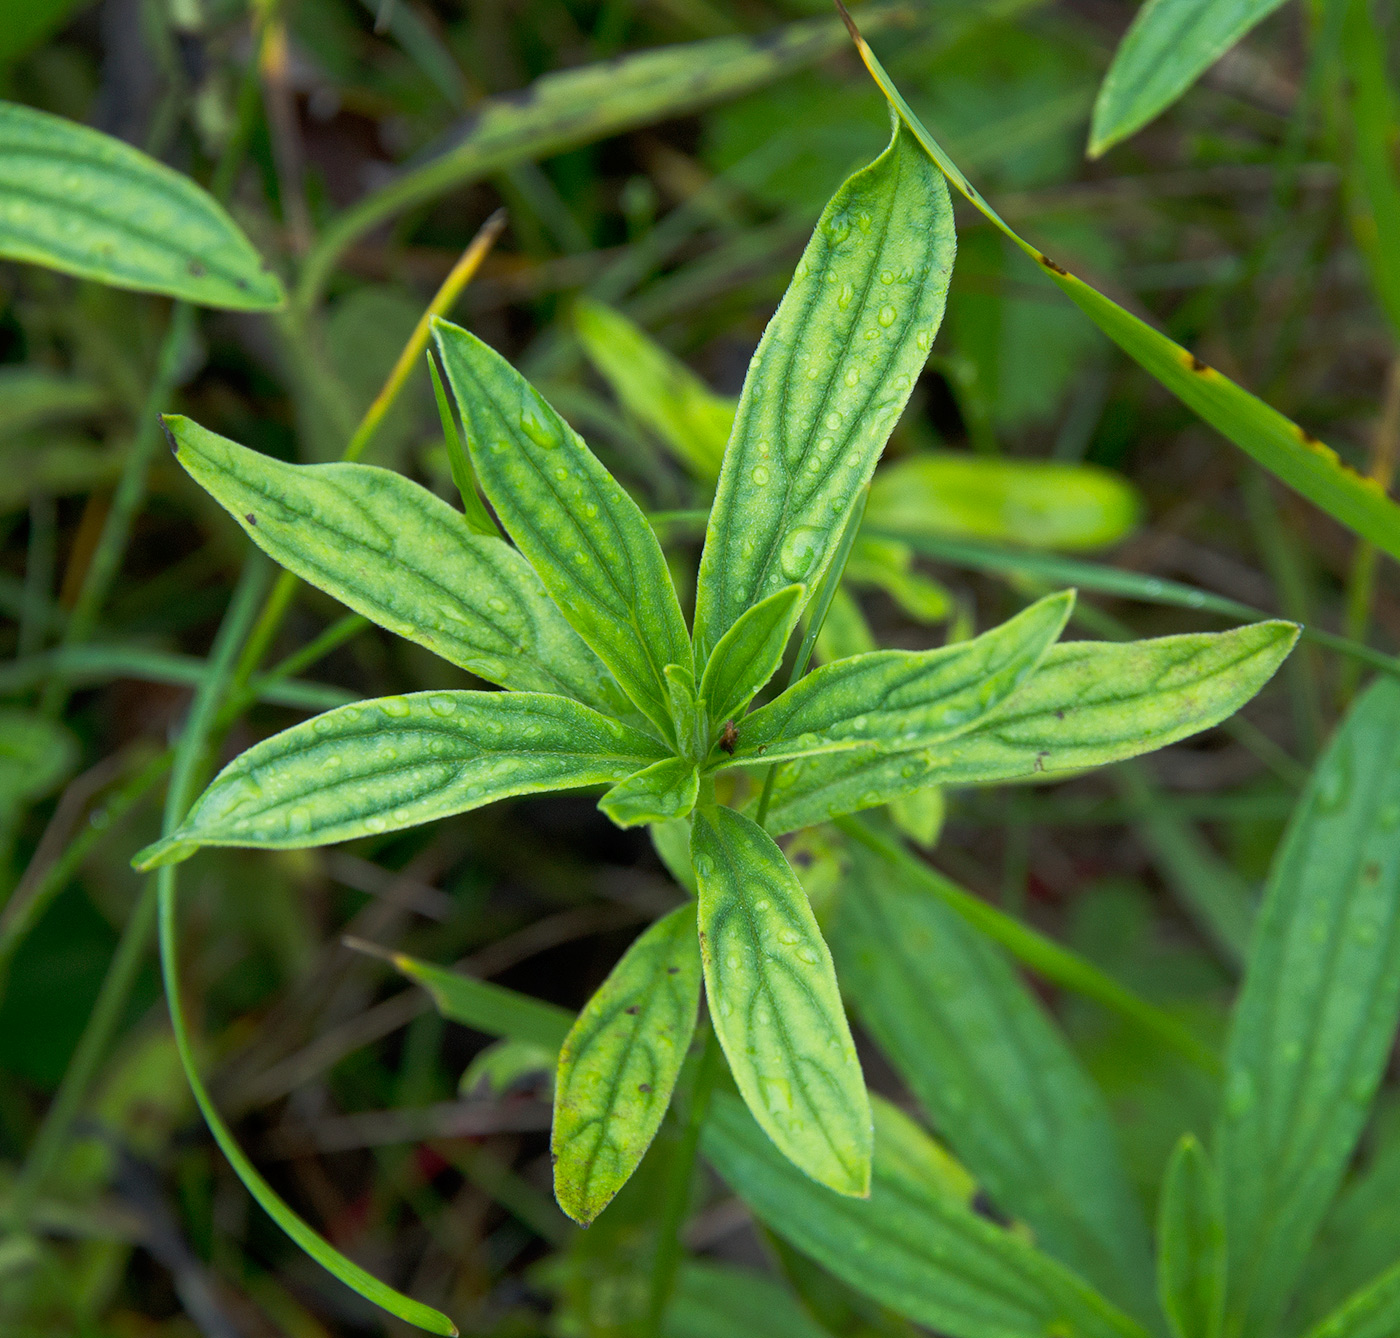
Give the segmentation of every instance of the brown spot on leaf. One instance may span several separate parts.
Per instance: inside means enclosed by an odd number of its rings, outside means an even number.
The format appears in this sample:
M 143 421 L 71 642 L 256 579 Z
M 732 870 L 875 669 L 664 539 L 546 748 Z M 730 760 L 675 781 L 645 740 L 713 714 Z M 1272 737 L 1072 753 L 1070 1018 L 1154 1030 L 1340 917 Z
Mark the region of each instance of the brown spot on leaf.
M 205 267 L 199 260 L 191 258 L 187 263 L 187 270 L 190 275 L 194 277 L 201 277 L 205 275 L 206 271 Z
M 638 1090 L 643 1093 L 650 1093 L 652 1089 L 650 1084 L 644 1083 L 638 1083 Z
M 246 520 L 251 525 L 256 525 L 257 522 L 255 514 L 250 512 L 246 514 Z
M 1188 355 L 1188 366 L 1193 373 L 1202 374 L 1209 371 L 1209 366 L 1193 354 Z
M 1068 272 L 1065 268 L 1049 257 L 1042 253 L 1038 253 L 1038 260 L 1044 267 L 1053 272 L 1062 276 L 1068 276 Z
M 668 974 L 669 975 L 679 974 L 679 967 L 675 966 L 671 966 L 666 969 Z
M 639 1011 L 639 1007 L 635 1005 L 629 1006 L 624 1010 L 627 1015 L 637 1015 Z
M 719 747 L 729 755 L 733 755 L 739 738 L 739 734 L 733 720 L 727 720 L 724 725 L 719 742 Z

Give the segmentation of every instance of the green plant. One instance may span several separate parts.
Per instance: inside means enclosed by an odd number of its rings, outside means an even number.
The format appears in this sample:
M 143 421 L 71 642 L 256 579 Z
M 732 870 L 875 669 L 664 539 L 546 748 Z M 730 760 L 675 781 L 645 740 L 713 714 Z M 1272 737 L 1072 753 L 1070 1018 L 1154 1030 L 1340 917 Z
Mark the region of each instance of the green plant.
M 1071 591 L 1042 599 L 1000 627 L 933 652 L 869 651 L 804 672 L 863 515 L 865 489 L 941 320 L 953 249 L 950 201 L 933 162 L 898 123 L 889 148 L 833 197 L 751 364 L 706 527 L 693 631 L 687 629 L 661 548 L 643 513 L 567 424 L 502 358 L 469 333 L 439 320 L 433 331 L 443 379 L 454 395 L 475 478 L 514 547 L 402 477 L 367 465 L 282 465 L 176 417 L 165 420 L 180 462 L 282 566 L 506 692 L 441 691 L 352 703 L 256 744 L 217 775 L 177 828 L 136 858 L 138 868 L 169 866 L 210 845 L 300 848 L 403 828 L 515 795 L 605 784 L 599 807 L 620 826 L 688 822 L 697 901 L 658 922 L 628 952 L 563 1042 L 553 1136 L 556 1197 L 572 1218 L 590 1223 L 630 1177 L 663 1120 L 692 1038 L 703 975 L 709 1018 L 747 1108 L 777 1149 L 816 1183 L 859 1199 L 871 1194 L 872 1117 L 829 952 L 802 887 L 773 836 L 913 795 L 945 780 L 965 785 L 1057 774 L 1132 756 L 1220 722 L 1264 685 L 1291 648 L 1297 629 L 1279 622 L 1124 646 L 1057 642 L 1074 603 Z M 801 614 L 813 610 L 785 689 L 751 712 L 749 706 L 779 670 Z

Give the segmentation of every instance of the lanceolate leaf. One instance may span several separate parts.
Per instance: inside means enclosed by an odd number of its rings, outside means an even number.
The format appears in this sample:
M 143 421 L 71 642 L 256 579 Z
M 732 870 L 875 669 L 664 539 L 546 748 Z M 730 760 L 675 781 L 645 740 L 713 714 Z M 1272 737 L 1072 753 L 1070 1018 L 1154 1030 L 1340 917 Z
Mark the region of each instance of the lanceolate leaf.
M 849 878 L 831 934 L 840 973 L 864 1029 L 874 1038 L 950 1145 L 1002 1213 L 1028 1223 L 1040 1247 L 1074 1269 L 1118 1303 L 1142 1315 L 1153 1308 L 1151 1256 L 1144 1222 L 1120 1160 L 1108 1110 L 1063 1037 L 997 949 L 946 905 L 901 877 L 898 870 L 860 846 L 852 846 Z
M 377 467 L 346 463 L 300 466 L 279 462 L 210 432 L 184 417 L 165 418 L 181 464 L 238 522 L 253 541 L 281 565 L 368 618 L 486 680 L 515 690 L 560 693 L 612 714 L 624 714 L 629 706 L 607 671 L 559 613 L 527 562 L 503 540 L 474 532 L 460 512 L 403 475 Z
M 923 748 L 966 731 L 1001 708 L 1032 676 L 1063 628 L 1073 605 L 1073 591 L 1045 598 L 977 639 L 926 652 L 878 651 L 830 663 L 802 679 L 742 722 L 737 747 L 726 765 L 776 761 L 843 749 L 896 753 Z
M 1379 485 L 1341 464 L 1335 453 L 1287 418 L 1094 289 L 1016 234 L 973 186 L 922 125 L 869 48 L 851 26 L 860 54 L 875 80 L 907 125 L 954 186 L 996 227 L 1033 259 L 1085 314 L 1147 372 L 1248 455 L 1331 516 L 1393 556 L 1400 557 L 1400 510 Z
M 1274 860 L 1230 1036 L 1225 1094 L 1218 1135 L 1230 1260 L 1226 1334 L 1266 1332 L 1282 1311 L 1309 1245 L 1347 1166 L 1389 1055 L 1400 1010 L 1400 684 L 1382 677 L 1357 701 L 1316 768 Z
M 1120 541 L 1137 523 L 1142 504 L 1134 487 L 1120 475 L 1096 466 L 973 455 L 969 453 L 938 452 L 913 456 L 883 467 L 873 481 L 865 521 L 870 529 L 904 537 L 939 535 L 1008 542 L 1016 545 L 1075 550 L 1097 548 Z
M 1400 1265 L 1396 1265 L 1353 1296 L 1339 1309 L 1307 1332 L 1306 1338 L 1393 1338 L 1400 1329 Z
M 1227 1260 L 1222 1207 L 1218 1182 L 1203 1149 L 1193 1135 L 1185 1135 L 1177 1146 L 1168 1165 L 1162 1191 L 1158 1222 L 1158 1275 L 1161 1304 L 1177 1338 L 1217 1338 L 1223 1324 Z
M 671 757 L 649 766 L 611 788 L 599 801 L 599 807 L 617 826 L 628 827 L 684 818 L 694 806 L 698 792 L 699 776 L 696 764 L 685 758 Z
M 512 795 L 615 782 L 658 759 L 663 750 L 652 738 L 566 698 L 534 693 L 442 691 L 376 699 L 332 710 L 249 748 L 219 773 L 175 833 L 137 855 L 138 868 L 186 859 L 201 845 L 252 846 L 283 849 L 316 846 L 407 827 L 469 810 Z
M 780 664 L 806 594 L 801 584 L 786 587 L 747 610 L 727 631 L 705 665 L 699 692 L 713 729 L 718 729 L 728 720 L 741 714 L 757 692 L 772 676 Z
M 953 1338 L 1043 1338 L 1050 1334 L 1087 1338 L 1143 1338 L 1143 1329 L 1111 1306 L 1078 1277 L 1016 1236 L 975 1213 L 960 1196 L 937 1192 L 924 1177 L 909 1177 L 903 1158 L 891 1158 L 878 1136 L 870 1199 L 841 1197 L 806 1178 L 780 1155 L 735 1098 L 716 1092 L 701 1145 L 706 1158 L 762 1222 L 849 1286 L 922 1325 Z
M 0 101 L 0 255 L 125 288 L 161 293 L 207 306 L 251 310 L 275 309 L 285 300 L 281 284 L 224 209 L 192 180 L 109 135 L 32 108 Z
M 813 758 L 783 767 L 775 785 L 767 828 L 778 834 L 882 803 L 930 784 L 975 785 L 1054 777 L 1148 752 L 1218 724 L 1256 694 L 1273 674 L 1296 640 L 1297 627 L 1285 622 L 1266 622 L 1215 634 L 1192 634 L 1130 643 L 1072 642 L 1053 646 L 1030 681 L 992 719 L 943 744 L 890 756 L 849 753 Z
M 841 1194 L 861 1196 L 869 1191 L 872 1120 L 864 1083 L 837 986 L 831 958 L 805 894 L 778 846 L 755 823 L 726 807 L 698 808 L 692 820 L 692 858 L 698 882 L 699 924 L 707 994 L 712 1021 L 740 1091 L 760 1125 L 785 1156 L 809 1176 Z
M 1202 74 L 1265 17 L 1279 7 L 1283 0 L 1146 0 L 1115 53 L 1095 102 L 1088 154 L 1096 158 L 1113 145 L 1133 134 L 1181 96 Z
M 633 701 L 668 738 L 672 731 L 664 666 L 692 667 L 690 642 L 663 553 L 642 512 L 579 437 L 506 361 L 469 332 L 439 320 L 434 328 L 445 371 L 459 407 L 477 477 L 503 525 L 529 561 L 563 614 L 610 669 Z
M 941 320 L 955 245 L 951 208 L 944 181 L 909 135 L 898 129 L 885 153 L 845 183 L 829 203 L 749 367 L 707 530 L 697 589 L 696 646 L 702 660 L 748 607 L 794 581 L 814 591 L 844 530 L 846 515 L 864 487 L 925 362 Z
M 713 393 L 691 370 L 650 339 L 627 318 L 601 303 L 582 298 L 575 307 L 575 327 L 586 354 L 610 385 L 615 395 L 634 416 L 653 430 L 698 478 L 709 482 L 717 478 L 736 412 L 734 402 Z
M 665 1114 L 696 1023 L 701 977 L 694 903 L 687 903 L 657 922 L 635 941 L 576 1020 L 559 1056 L 551 1147 L 556 1198 L 566 1214 L 586 1226 L 600 1213 L 633 1172 L 651 1142 Z

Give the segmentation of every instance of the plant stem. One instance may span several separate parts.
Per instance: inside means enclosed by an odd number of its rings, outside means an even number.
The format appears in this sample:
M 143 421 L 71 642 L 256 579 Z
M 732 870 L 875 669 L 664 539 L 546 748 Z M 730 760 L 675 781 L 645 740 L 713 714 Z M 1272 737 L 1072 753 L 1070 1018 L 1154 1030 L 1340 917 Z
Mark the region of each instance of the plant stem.
M 683 1252 L 682 1232 L 688 1207 L 700 1137 L 712 1094 L 721 1070 L 721 1051 L 715 1032 L 707 1025 L 704 1047 L 697 1065 L 684 1127 L 670 1167 L 658 1230 L 657 1246 L 652 1269 L 646 1332 L 649 1338 L 660 1338 L 666 1309 L 672 1295 Z

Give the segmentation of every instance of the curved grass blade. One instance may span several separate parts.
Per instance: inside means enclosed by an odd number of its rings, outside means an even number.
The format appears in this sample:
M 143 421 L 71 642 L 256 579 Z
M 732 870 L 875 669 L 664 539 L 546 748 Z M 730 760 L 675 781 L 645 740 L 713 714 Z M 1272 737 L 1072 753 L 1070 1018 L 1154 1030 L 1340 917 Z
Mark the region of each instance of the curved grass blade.
M 1094 159 L 1147 124 L 1189 89 L 1203 73 L 1262 20 L 1279 7 L 1283 0 L 1148 0 L 1138 12 L 1114 54 L 1094 105 L 1088 153 Z
M 1000 709 L 1034 678 L 1038 667 L 1062 631 L 1073 607 L 1074 593 L 1069 591 L 1043 598 L 1003 624 L 972 640 L 926 652 L 878 651 L 830 663 L 803 678 L 743 721 L 736 750 L 721 766 L 788 760 L 843 749 L 891 755 L 924 748 L 968 731 Z
M 160 293 L 205 306 L 245 310 L 270 310 L 284 304 L 282 285 L 226 211 L 195 182 L 112 136 L 33 108 L 0 101 L 0 255 L 123 288 Z
M 133 864 L 143 869 L 188 858 L 201 845 L 252 846 L 269 849 L 306 848 L 404 828 L 466 811 L 508 796 L 616 782 L 657 759 L 662 749 L 653 739 L 569 699 L 534 693 L 440 691 L 369 700 L 334 710 L 273 736 L 245 751 L 217 775 L 176 832 L 138 853 Z
M 1121 1160 L 1109 1110 L 1062 1034 L 1018 975 L 990 942 L 919 882 L 869 849 L 856 846 L 831 936 L 841 978 L 863 1027 L 877 1043 L 956 1155 L 1003 1213 L 1029 1225 L 1040 1248 L 1081 1274 L 1111 1300 L 1141 1315 L 1154 1309 L 1151 1255 L 1145 1223 Z
M 711 1017 L 739 1090 L 762 1128 L 781 1152 L 811 1178 L 843 1195 L 865 1196 L 869 1190 L 872 1133 L 869 1101 L 826 945 L 801 885 L 774 841 L 752 821 L 725 807 L 697 808 L 692 820 L 692 861 L 697 875 L 700 937 Z
M 1129 481 L 1113 471 L 1096 466 L 1036 460 L 1009 459 L 950 452 L 928 452 L 903 459 L 882 468 L 873 480 L 866 516 L 867 527 L 904 539 L 930 535 L 1001 541 L 1028 547 L 1076 550 L 1100 548 L 1120 541 L 1136 526 L 1142 513 L 1141 497 Z
M 731 1188 L 765 1224 L 846 1284 L 921 1325 L 952 1338 L 1039 1338 L 1043 1335 L 1071 1335 L 1075 1338 L 1144 1338 L 1144 1329 L 1110 1305 L 1080 1278 L 1017 1236 L 974 1212 L 960 1195 L 941 1191 L 922 1176 L 910 1176 L 906 1158 L 889 1155 L 883 1121 L 879 1119 L 870 1199 L 840 1197 L 804 1176 L 779 1154 L 739 1101 L 726 1092 L 716 1092 L 702 1140 L 702 1152 Z
M 1307 1331 L 1306 1338 L 1392 1338 L 1400 1329 L 1400 1263 L 1387 1271 L 1351 1297 L 1335 1312 Z
M 562 614 L 611 671 L 633 702 L 669 740 L 674 738 L 664 666 L 673 664 L 692 669 L 690 641 L 662 549 L 639 507 L 562 418 L 503 358 L 469 332 L 438 319 L 433 328 L 444 370 L 457 401 L 476 474 L 499 519 L 534 568 Z
M 293 465 L 277 461 L 213 433 L 181 416 L 164 419 L 182 465 L 236 520 L 253 542 L 281 565 L 374 622 L 486 680 L 514 690 L 562 694 L 610 714 L 628 714 L 630 707 L 603 665 L 561 616 L 525 559 L 502 539 L 475 532 L 462 514 L 415 482 L 390 470 L 358 464 Z
M 1268 621 L 1222 633 L 1193 634 L 1126 643 L 1072 642 L 1053 646 L 1030 681 L 991 719 L 944 743 L 898 754 L 869 756 L 855 752 L 806 759 L 785 767 L 776 781 L 767 828 L 777 834 L 877 805 L 931 784 L 958 786 L 1050 779 L 1155 750 L 1220 723 L 1261 690 L 1288 654 L 1298 634 L 1294 624 Z
M 1263 1332 L 1280 1316 L 1317 1229 L 1348 1165 L 1387 1061 L 1400 1011 L 1400 684 L 1382 677 L 1358 699 L 1316 767 L 1274 860 L 1229 1038 L 1225 1097 L 1217 1135 L 1230 1255 L 1226 1335 Z
M 1177 1338 L 1218 1338 L 1223 1324 L 1227 1259 L 1222 1205 L 1219 1185 L 1202 1146 L 1190 1133 L 1179 1141 L 1166 1170 L 1160 1202 L 1158 1224 L 1158 1274 L 1161 1305 Z
M 1333 451 L 1292 421 L 1075 276 L 1013 231 L 961 172 L 917 118 L 850 19 L 845 16 L 862 60 L 901 118 L 953 185 L 996 227 L 1030 257 L 1101 330 L 1171 393 L 1268 471 L 1344 525 L 1392 556 L 1400 558 L 1400 509 L 1376 482 L 1343 465 Z
M 777 670 L 807 594 L 806 589 L 800 584 L 786 587 L 746 610 L 722 637 L 705 665 L 699 693 L 712 731 L 743 712 L 756 694 Z
M 945 587 L 914 568 L 914 552 L 908 545 L 898 540 L 874 537 L 862 531 L 854 543 L 844 576 L 846 581 L 856 584 L 873 586 L 884 591 L 910 618 L 927 623 L 941 622 L 950 615 L 954 607 L 952 596 Z M 881 478 L 877 472 L 875 483 Z
M 951 207 L 945 183 L 908 133 L 897 127 L 889 146 L 875 161 L 847 180 L 826 206 L 785 295 L 750 364 L 706 532 L 696 595 L 695 644 L 702 661 L 747 608 L 795 581 L 815 591 L 845 528 L 846 516 L 863 489 L 924 365 L 942 317 L 955 246 Z
M 718 476 L 735 415 L 735 402 L 712 392 L 698 376 L 615 309 L 583 297 L 574 306 L 574 326 L 585 353 L 626 409 L 655 433 L 700 481 L 713 482 Z
M 566 1213 L 585 1227 L 596 1218 L 634 1171 L 661 1125 L 695 1028 L 701 980 L 694 902 L 685 904 L 653 925 L 634 942 L 574 1022 L 559 1057 L 551 1143 L 556 1198 Z
M 685 818 L 693 809 L 698 795 L 699 775 L 696 764 L 685 758 L 671 757 L 655 763 L 614 786 L 599 800 L 598 808 L 617 825 L 624 828 Z

